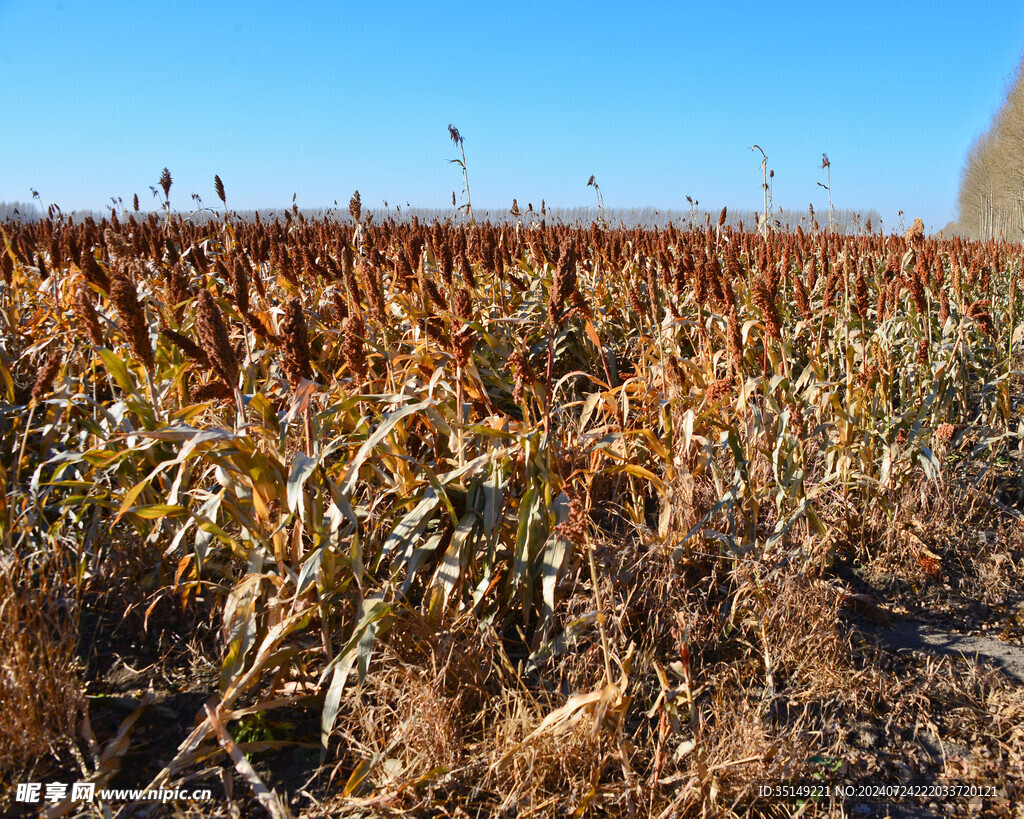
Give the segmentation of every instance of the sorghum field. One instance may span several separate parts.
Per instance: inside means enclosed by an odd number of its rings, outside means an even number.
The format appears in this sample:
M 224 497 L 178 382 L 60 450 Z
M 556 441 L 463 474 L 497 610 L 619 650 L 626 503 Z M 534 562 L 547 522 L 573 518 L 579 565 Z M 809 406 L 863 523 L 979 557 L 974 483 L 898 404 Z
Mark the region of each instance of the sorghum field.
M 3 225 L 0 372 L 0 781 L 4 808 L 21 815 L 442 817 L 842 815 L 855 801 L 764 796 L 760 786 L 802 783 L 970 783 L 993 786 L 983 797 L 885 799 L 863 810 L 1011 816 L 1024 798 L 1024 583 L 1021 246 L 901 235 L 743 232 L 712 220 L 667 231 L 512 221 L 497 226 L 367 219 L 356 195 L 345 218 L 205 219 L 128 212 L 75 223 L 64 217 Z M 209 801 L 15 804 L 16 782 L 95 782 L 97 787 L 211 788 Z

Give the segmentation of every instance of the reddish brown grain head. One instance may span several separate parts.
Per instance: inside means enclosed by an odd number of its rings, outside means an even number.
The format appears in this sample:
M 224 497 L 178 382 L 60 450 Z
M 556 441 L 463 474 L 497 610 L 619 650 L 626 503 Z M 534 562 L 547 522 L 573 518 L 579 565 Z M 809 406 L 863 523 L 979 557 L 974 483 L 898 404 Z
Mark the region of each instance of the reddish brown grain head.
M 134 356 L 150 371 L 154 368 L 154 355 L 144 310 L 139 300 L 135 285 L 129 279 L 118 277 L 111 282 L 109 295 L 119 319 L 120 328 Z
M 970 304 L 967 310 L 967 317 L 975 321 L 979 326 L 984 334 L 993 340 L 996 335 L 996 329 L 989 309 L 991 302 L 987 299 L 979 299 Z
M 944 287 L 939 291 L 940 309 L 938 315 L 940 326 L 944 326 L 946 323 L 950 316 L 949 298 Z
M 731 378 L 726 377 L 717 380 L 708 385 L 705 392 L 705 399 L 708 404 L 715 404 L 729 396 L 733 389 L 733 383 Z
M 237 358 L 231 343 L 222 312 L 210 293 L 204 289 L 200 291 L 197 303 L 196 326 L 201 344 L 215 370 L 222 380 L 231 385 L 237 384 L 239 371 Z
M 363 381 L 368 373 L 368 363 L 365 352 L 365 328 L 360 317 L 353 314 L 346 319 L 343 329 L 343 336 L 342 355 L 349 370 L 358 381 Z
M 159 181 L 160 186 L 164 193 L 165 199 L 169 197 L 169 191 L 173 183 L 170 171 L 167 167 L 164 167 L 161 174 Z
M 39 372 L 31 392 L 31 401 L 37 402 L 47 395 L 51 390 L 64 358 L 64 353 L 62 349 L 55 349 L 49 356 Z
M 858 266 L 855 281 L 855 285 L 856 305 L 858 314 L 862 320 L 867 319 L 870 304 L 867 283 L 862 268 Z
M 238 256 L 231 260 L 229 273 L 232 286 L 232 295 L 236 306 L 239 312 L 243 316 L 249 312 L 249 285 L 247 268 Z
M 361 262 L 358 267 L 359 275 L 368 301 L 370 312 L 376 321 L 382 325 L 386 323 L 387 318 L 386 314 L 387 310 L 381 271 L 369 262 Z
M 202 403 L 209 401 L 220 401 L 230 404 L 234 404 L 234 391 L 230 386 L 221 381 L 212 381 L 192 391 L 191 396 L 194 401 Z
M 577 259 L 574 245 L 572 241 L 567 239 L 563 243 L 559 260 L 555 273 L 549 295 L 549 321 L 556 326 L 561 322 L 564 316 L 566 302 L 568 301 L 576 288 L 577 276 L 576 265 Z
M 90 289 L 84 284 L 79 284 L 75 297 L 74 310 L 76 315 L 84 327 L 87 335 L 92 344 L 101 348 L 105 342 L 97 313 L 93 303 L 93 295 Z
M 536 375 L 523 352 L 516 350 L 509 357 L 508 364 L 513 376 L 513 399 L 517 404 L 521 404 L 527 388 L 536 381 Z
M 293 297 L 286 303 L 281 329 L 281 335 L 283 342 L 283 358 L 282 365 L 291 385 L 296 385 L 301 378 L 312 380 L 311 352 L 308 339 L 308 332 L 302 305 L 298 298 Z
M 81 261 L 81 267 L 83 274 L 88 282 L 98 289 L 105 293 L 109 293 L 110 289 L 110 280 L 108 275 L 103 269 L 97 261 L 91 250 L 87 250 L 82 252 Z M 5 255 L 4 258 L 10 258 Z
M 750 282 L 752 299 L 761 313 L 767 336 L 781 342 L 781 320 L 775 300 L 769 288 L 761 276 L 755 275 Z
M 186 336 L 169 328 L 165 328 L 160 331 L 160 335 L 168 340 L 177 347 L 190 359 L 205 371 L 210 369 L 212 366 L 211 362 L 205 351 Z

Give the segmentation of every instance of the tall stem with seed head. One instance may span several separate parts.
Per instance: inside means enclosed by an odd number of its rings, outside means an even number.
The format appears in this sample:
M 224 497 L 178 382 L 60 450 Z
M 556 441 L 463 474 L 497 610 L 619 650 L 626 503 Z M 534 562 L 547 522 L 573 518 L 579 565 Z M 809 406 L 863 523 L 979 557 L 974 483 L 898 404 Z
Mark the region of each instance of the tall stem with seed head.
M 162 172 L 159 181 L 160 186 L 164 194 L 164 205 L 166 216 L 166 223 L 170 222 L 171 213 L 169 199 L 169 192 L 173 181 L 169 170 L 166 166 Z
M 769 204 L 769 186 L 768 181 L 767 158 L 765 153 L 761 147 L 755 144 L 750 149 L 759 151 L 762 155 L 762 160 L 761 167 L 763 174 L 763 187 L 764 209 L 762 213 L 763 222 L 761 232 L 766 242 L 770 223 Z
M 457 128 L 450 123 L 448 127 L 450 137 L 455 145 L 460 148 L 462 158 L 449 161 L 455 164 L 459 164 L 463 171 L 464 179 L 464 191 L 466 195 L 467 202 L 464 207 L 465 211 L 469 218 L 471 225 L 475 225 L 471 202 L 470 188 L 468 178 L 468 173 L 464 148 L 464 139 Z
M 594 175 L 590 175 L 587 186 L 592 186 L 595 190 L 601 226 L 607 227 L 606 209 L 602 193 Z
M 829 232 L 833 233 L 835 228 L 834 219 L 834 212 L 831 198 L 830 161 L 827 154 L 822 153 L 822 169 L 825 169 L 827 173 L 827 183 L 816 183 L 826 190 L 828 196 L 829 212 Z

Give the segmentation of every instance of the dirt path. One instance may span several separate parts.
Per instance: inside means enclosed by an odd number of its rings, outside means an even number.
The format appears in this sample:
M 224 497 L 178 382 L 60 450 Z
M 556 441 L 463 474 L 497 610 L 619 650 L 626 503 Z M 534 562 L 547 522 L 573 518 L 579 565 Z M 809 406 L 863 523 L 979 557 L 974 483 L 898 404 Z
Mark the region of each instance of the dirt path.
M 903 620 L 886 627 L 874 626 L 867 631 L 896 651 L 922 651 L 945 656 L 963 657 L 970 660 L 992 662 L 1017 681 L 1024 683 L 1024 647 L 981 634 L 963 634 L 934 625 L 912 620 Z

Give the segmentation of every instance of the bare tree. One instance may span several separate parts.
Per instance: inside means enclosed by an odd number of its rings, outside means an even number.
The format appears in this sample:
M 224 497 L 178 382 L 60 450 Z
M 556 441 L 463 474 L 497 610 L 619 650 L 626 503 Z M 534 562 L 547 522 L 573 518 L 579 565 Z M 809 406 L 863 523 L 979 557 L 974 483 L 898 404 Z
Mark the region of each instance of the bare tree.
M 963 232 L 982 239 L 997 238 L 1018 241 L 1024 238 L 1024 58 L 1007 85 L 1004 100 L 987 130 L 975 140 L 968 152 L 961 174 L 958 199 L 959 227 Z

